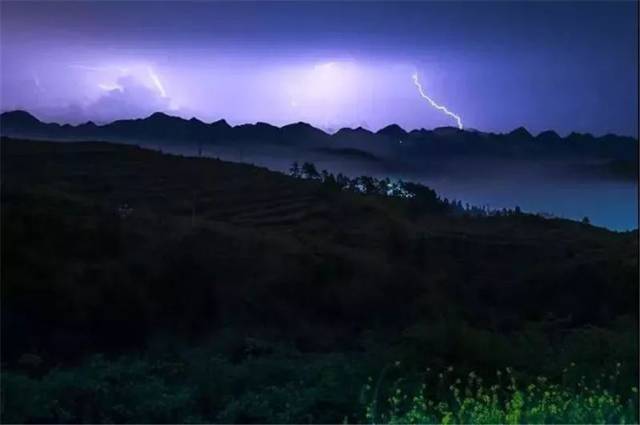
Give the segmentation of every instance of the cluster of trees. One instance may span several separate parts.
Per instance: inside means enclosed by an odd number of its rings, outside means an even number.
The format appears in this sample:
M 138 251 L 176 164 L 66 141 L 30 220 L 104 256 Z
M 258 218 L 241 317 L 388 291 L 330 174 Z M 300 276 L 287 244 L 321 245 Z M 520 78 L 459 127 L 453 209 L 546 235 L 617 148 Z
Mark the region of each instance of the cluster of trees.
M 457 201 L 455 200 L 449 201 L 445 198 L 444 202 L 448 205 L 450 210 L 454 214 L 461 215 L 485 217 L 494 216 L 506 216 L 521 215 L 522 212 L 519 206 L 512 208 L 493 209 L 488 206 L 477 206 L 466 203 L 463 205 L 461 201 Z
M 441 199 L 433 189 L 418 183 L 406 182 L 401 180 L 393 181 L 388 178 L 380 179 L 368 176 L 362 176 L 351 178 L 340 173 L 334 175 L 326 170 L 318 171 L 313 163 L 305 162 L 301 165 L 294 161 L 289 171 L 289 175 L 297 178 L 317 180 L 330 187 L 341 190 L 347 190 L 369 195 L 385 196 L 410 199 L 412 204 L 433 211 L 447 212 L 456 215 L 474 216 L 478 217 L 518 215 L 523 213 L 518 205 L 513 209 L 492 209 L 487 206 L 475 206 L 468 203 L 464 204 L 458 200 Z
M 305 162 L 300 166 L 295 161 L 289 171 L 290 176 L 304 179 L 317 180 L 330 189 L 350 191 L 368 195 L 398 198 L 407 200 L 411 210 L 417 213 L 432 212 L 447 212 L 449 208 L 449 202 L 438 197 L 435 191 L 428 187 L 417 183 L 405 182 L 401 180 L 393 181 L 388 178 L 380 179 L 369 176 L 362 176 L 351 178 L 340 173 L 334 175 L 326 170 L 318 171 L 313 163 Z
M 298 178 L 322 181 L 323 184 L 343 190 L 349 190 L 369 195 L 389 196 L 405 198 L 413 198 L 417 194 L 407 189 L 407 184 L 401 181 L 392 181 L 388 178 L 380 179 L 368 176 L 363 176 L 351 178 L 340 173 L 334 175 L 326 170 L 318 171 L 313 163 L 305 162 L 301 166 L 295 161 L 289 171 L 289 175 Z

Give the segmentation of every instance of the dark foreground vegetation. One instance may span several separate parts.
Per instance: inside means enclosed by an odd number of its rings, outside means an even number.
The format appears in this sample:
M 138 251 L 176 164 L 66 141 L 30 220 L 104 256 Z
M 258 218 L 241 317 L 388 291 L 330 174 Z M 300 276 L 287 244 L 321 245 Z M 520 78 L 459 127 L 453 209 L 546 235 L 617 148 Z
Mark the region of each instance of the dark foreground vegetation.
M 638 422 L 638 232 L 616 233 L 582 223 L 518 213 L 476 214 L 441 200 L 428 188 L 409 184 L 402 187 L 414 196 L 388 196 L 378 180 L 356 180 L 355 189 L 333 183 L 337 177 L 295 178 L 248 165 L 167 155 L 130 146 L 101 143 L 55 143 L 2 139 L 2 422 L 413 422 Z M 377 190 L 357 189 L 368 182 Z

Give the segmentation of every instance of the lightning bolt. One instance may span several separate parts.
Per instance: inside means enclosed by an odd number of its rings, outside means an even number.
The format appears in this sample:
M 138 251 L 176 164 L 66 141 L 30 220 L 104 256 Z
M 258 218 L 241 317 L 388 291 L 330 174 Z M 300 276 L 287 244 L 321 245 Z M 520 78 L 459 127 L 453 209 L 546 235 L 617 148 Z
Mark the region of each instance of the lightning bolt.
M 417 73 L 413 73 L 412 78 L 414 83 L 418 89 L 420 96 L 425 99 L 435 108 L 450 116 L 456 120 L 458 128 L 462 130 L 463 128 L 462 122 L 460 116 L 459 116 L 448 110 L 445 106 L 439 105 L 437 103 L 424 93 L 421 83 L 419 81 Z
M 33 77 L 33 81 L 35 86 L 36 86 L 37 90 L 42 91 L 42 86 L 41 88 L 40 80 L 38 76 L 35 72 L 32 73 Z
M 166 92 L 159 78 L 155 72 L 150 68 L 152 67 L 147 67 L 147 72 L 154 85 L 162 97 L 167 97 Z

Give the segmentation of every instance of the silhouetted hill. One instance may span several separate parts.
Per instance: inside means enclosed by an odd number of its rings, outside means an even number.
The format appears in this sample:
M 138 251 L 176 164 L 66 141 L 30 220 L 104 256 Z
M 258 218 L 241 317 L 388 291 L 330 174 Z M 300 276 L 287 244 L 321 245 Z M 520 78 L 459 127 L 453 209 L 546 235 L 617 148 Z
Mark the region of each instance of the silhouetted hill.
M 351 180 L 342 175 L 296 177 L 246 164 L 168 154 L 131 145 L 99 142 L 60 143 L 2 138 L 0 145 L 2 240 L 1 259 L 2 423 L 314 423 L 371 423 L 368 400 L 390 400 L 412 387 L 453 399 L 459 394 L 441 391 L 461 379 L 470 382 L 462 391 L 512 404 L 512 395 L 494 389 L 507 384 L 546 403 L 546 387 L 567 399 L 574 388 L 606 386 L 605 398 L 622 388 L 634 397 L 638 367 L 638 231 L 614 232 L 575 221 L 530 215 L 515 210 L 494 215 L 460 214 L 425 185 L 402 184 L 414 197 L 389 195 L 389 181 L 365 176 Z M 117 123 L 142 133 L 155 124 L 182 136 L 215 126 L 193 120 L 184 122 L 159 115 L 145 120 Z M 262 131 L 275 137 L 283 130 L 257 124 L 242 128 L 240 132 Z M 315 134 L 307 125 L 295 125 L 300 134 Z M 485 377 L 492 389 L 485 389 L 475 375 Z M 634 409 L 633 399 L 616 411 Z M 340 155 L 362 154 L 347 148 Z M 235 131 L 218 122 L 218 130 Z
M 561 140 L 561 137 L 554 131 L 548 130 L 540 133 L 536 138 L 540 141 L 546 143 L 552 143 Z
M 18 130 L 28 130 L 36 127 L 41 124 L 39 120 L 27 112 L 25 111 L 17 110 L 15 111 L 6 112 L 1 115 L 2 120 L 2 124 L 5 129 Z
M 402 128 L 396 124 L 391 124 L 378 131 L 377 134 L 392 138 L 401 139 L 406 137 L 408 133 Z
M 15 323 L 4 319 L 27 313 L 31 319 L 7 350 L 20 355 L 35 338 L 52 349 L 77 350 L 87 343 L 86 336 L 100 334 L 93 346 L 139 341 L 148 333 L 164 327 L 184 333 L 205 333 L 230 324 L 271 326 L 316 347 L 344 344 L 340 338 L 354 338 L 364 329 L 382 327 L 400 329 L 456 311 L 477 326 L 513 328 L 552 313 L 557 317 L 570 315 L 573 325 L 606 323 L 615 316 L 633 313 L 637 296 L 637 232 L 616 233 L 572 221 L 517 214 L 489 217 L 455 216 L 416 199 L 390 198 L 337 189 L 328 182 L 295 178 L 257 167 L 206 158 L 190 158 L 165 154 L 133 146 L 91 142 L 59 143 L 4 139 L 1 146 L 3 238 L 3 269 L 3 328 L 16 333 Z M 64 329 L 76 338 L 71 346 L 60 347 L 54 331 Z M 328 342 L 307 333 L 311 326 L 333 335 Z M 161 115 L 149 119 L 180 128 L 184 124 Z M 38 289 L 49 296 L 33 296 L 28 304 L 20 304 Z M 403 306 L 401 314 L 389 305 Z
M 523 127 L 519 127 L 508 134 L 508 138 L 519 141 L 532 141 L 533 137 L 530 132 Z
M 431 130 L 420 129 L 408 132 L 394 124 L 388 126 L 375 133 L 361 127 L 355 129 L 343 128 L 331 135 L 306 123 L 301 122 L 280 127 L 266 123 L 246 124 L 231 126 L 223 120 L 207 124 L 195 118 L 188 120 L 158 112 L 143 119 L 120 120 L 104 125 L 97 125 L 91 122 L 75 126 L 44 123 L 25 111 L 4 112 L 0 118 L 0 131 L 3 136 L 61 140 L 100 140 L 140 144 L 157 147 L 166 144 L 191 146 L 195 145 L 230 146 L 237 147 L 242 145 L 285 146 L 297 149 L 315 150 L 324 148 L 355 149 L 366 151 L 380 157 L 397 158 L 401 155 L 406 159 L 417 162 L 426 157 L 448 157 L 453 156 L 527 158 L 557 158 L 621 160 L 634 161 L 637 157 L 638 141 L 632 138 L 614 135 L 595 137 L 590 134 L 572 133 L 564 139 L 552 131 L 545 131 L 535 137 L 522 126 L 506 134 L 484 133 L 474 130 L 463 130 L 453 127 L 442 127 Z
M 305 141 L 314 144 L 326 144 L 331 136 L 321 130 L 314 127 L 307 123 L 301 122 L 286 125 L 281 128 L 283 139 L 292 144 L 303 144 Z

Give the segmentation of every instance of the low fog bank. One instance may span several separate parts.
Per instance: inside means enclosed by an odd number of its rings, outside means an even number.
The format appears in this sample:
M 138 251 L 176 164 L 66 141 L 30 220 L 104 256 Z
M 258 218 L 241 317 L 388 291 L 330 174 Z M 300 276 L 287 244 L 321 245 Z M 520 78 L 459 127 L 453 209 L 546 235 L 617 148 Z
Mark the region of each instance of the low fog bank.
M 520 207 L 523 211 L 576 220 L 587 217 L 592 224 L 618 231 L 632 230 L 638 227 L 638 213 L 637 182 L 609 172 L 607 161 L 530 160 L 520 159 L 439 158 L 409 162 L 360 154 L 356 151 L 325 151 L 292 149 L 287 147 L 253 146 L 242 149 L 225 146 L 208 146 L 201 151 L 201 155 L 236 162 L 249 163 L 286 173 L 294 162 L 313 162 L 318 170 L 326 170 L 335 174 L 340 173 L 353 177 L 364 175 L 419 182 L 431 187 L 443 198 L 495 209 Z M 189 148 L 182 146 L 163 146 L 162 151 L 196 157 L 199 153 L 197 147 Z

